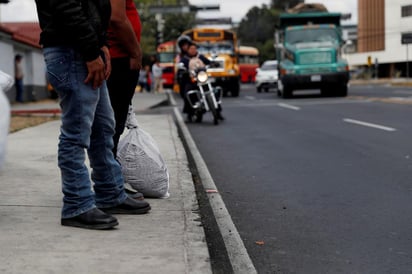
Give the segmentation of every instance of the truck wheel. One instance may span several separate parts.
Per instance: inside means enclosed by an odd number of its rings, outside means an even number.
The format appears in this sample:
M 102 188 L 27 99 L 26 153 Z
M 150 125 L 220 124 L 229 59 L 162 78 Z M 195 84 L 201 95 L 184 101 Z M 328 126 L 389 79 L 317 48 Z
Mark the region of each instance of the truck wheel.
M 282 98 L 288 98 L 292 97 L 292 89 L 288 88 L 290 87 L 284 86 L 283 89 L 282 94 Z
M 261 93 L 262 92 L 262 88 L 261 87 L 257 87 L 257 89 L 256 89 L 258 93 Z
M 346 97 L 348 93 L 348 89 L 347 85 L 344 85 L 340 86 L 337 90 L 337 95 L 342 97 Z
M 239 95 L 240 90 L 240 86 L 239 79 L 234 79 L 232 85 L 231 89 L 231 93 L 232 97 L 238 97 Z

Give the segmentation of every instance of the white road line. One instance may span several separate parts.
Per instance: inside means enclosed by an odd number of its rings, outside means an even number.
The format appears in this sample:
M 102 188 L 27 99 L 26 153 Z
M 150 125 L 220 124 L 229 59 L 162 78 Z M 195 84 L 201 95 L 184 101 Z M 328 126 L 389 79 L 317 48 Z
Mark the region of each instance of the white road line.
M 384 126 L 376 124 L 365 122 L 357 120 L 349 119 L 346 118 L 342 121 L 349 123 L 360 125 L 368 127 L 370 127 L 387 131 L 396 131 L 396 129 L 394 128 Z
M 245 96 L 246 99 L 250 100 L 254 100 L 257 99 L 253 96 Z
M 281 107 L 294 110 L 300 110 L 300 107 L 294 106 L 289 104 L 281 103 L 276 104 L 280 107 Z

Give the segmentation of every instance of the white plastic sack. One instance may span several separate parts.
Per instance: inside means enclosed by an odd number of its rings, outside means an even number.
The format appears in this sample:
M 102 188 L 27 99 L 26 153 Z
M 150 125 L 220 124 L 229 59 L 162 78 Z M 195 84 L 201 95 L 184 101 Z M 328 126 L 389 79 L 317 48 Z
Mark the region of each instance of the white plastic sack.
M 117 158 L 122 167 L 122 171 L 125 182 L 133 188 L 141 193 L 146 197 L 157 198 L 165 198 L 169 197 L 169 173 L 163 158 L 155 141 L 149 134 L 139 127 L 138 127 L 136 118 L 132 108 L 131 107 L 126 125 L 129 129 L 125 136 L 119 141 Z
M 14 80 L 13 77 L 0 70 L 0 88 L 3 92 L 7 92 L 13 85 L 14 84 Z
M 1 87 L 0 88 L 0 170 L 2 167 L 4 162 L 6 151 L 7 136 L 9 131 L 10 115 L 10 108 L 8 100 L 5 95 Z

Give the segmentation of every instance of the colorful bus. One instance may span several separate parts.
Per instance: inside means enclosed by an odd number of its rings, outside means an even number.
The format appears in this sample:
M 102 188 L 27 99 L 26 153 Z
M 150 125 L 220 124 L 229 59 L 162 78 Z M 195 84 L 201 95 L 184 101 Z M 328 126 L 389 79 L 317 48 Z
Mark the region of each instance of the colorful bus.
M 217 64 L 217 67 L 209 68 L 208 72 L 212 80 L 214 85 L 222 87 L 224 96 L 225 96 L 229 93 L 234 97 L 239 96 L 240 86 L 240 74 L 238 62 L 238 45 L 237 47 L 238 40 L 235 32 L 229 30 L 214 28 L 195 28 L 183 32 L 183 34 L 189 36 L 198 46 L 198 51 Z
M 168 88 L 172 88 L 174 83 L 174 59 L 176 55 L 176 42 L 174 41 L 168 41 L 158 45 L 157 50 L 157 54 L 159 61 L 160 65 L 163 69 L 163 76 L 162 74 L 163 82 L 163 86 Z
M 242 83 L 250 83 L 255 82 L 256 72 L 256 70 L 259 66 L 259 52 L 257 48 L 248 46 L 240 46 L 239 49 L 239 58 L 240 78 Z

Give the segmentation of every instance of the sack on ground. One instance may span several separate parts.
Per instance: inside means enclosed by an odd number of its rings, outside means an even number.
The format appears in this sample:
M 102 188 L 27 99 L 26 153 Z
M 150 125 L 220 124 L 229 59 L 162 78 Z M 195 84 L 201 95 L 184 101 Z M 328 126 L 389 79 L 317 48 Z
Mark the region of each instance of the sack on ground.
M 13 86 L 14 82 L 14 80 L 12 76 L 0 70 L 0 88 L 3 92 L 7 92 Z
M 156 143 L 152 136 L 139 127 L 133 111 L 129 111 L 129 116 L 126 125 L 129 129 L 125 136 L 119 141 L 117 158 L 121 165 L 125 183 L 127 183 L 146 197 L 157 198 L 165 198 L 169 196 L 169 175 L 167 167 Z
M 8 100 L 4 94 L 2 89 L 0 86 L 0 169 L 2 168 L 5 158 L 6 150 L 7 138 L 9 130 L 10 116 L 10 108 Z

